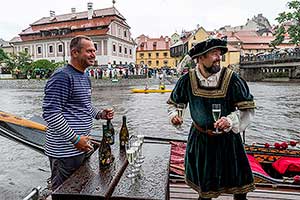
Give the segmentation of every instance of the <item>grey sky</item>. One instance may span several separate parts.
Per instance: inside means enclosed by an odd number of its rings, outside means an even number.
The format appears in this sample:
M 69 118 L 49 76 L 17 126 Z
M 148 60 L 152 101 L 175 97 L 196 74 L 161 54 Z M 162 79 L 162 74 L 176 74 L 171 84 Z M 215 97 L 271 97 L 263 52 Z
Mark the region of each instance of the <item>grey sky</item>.
M 247 19 L 261 13 L 268 18 L 271 24 L 276 24 L 275 19 L 279 13 L 288 10 L 286 5 L 289 0 L 214 0 L 207 1 L 196 0 L 116 0 L 116 7 L 127 20 L 127 22 L 131 28 L 131 32 L 134 37 L 144 34 L 153 37 L 158 37 L 161 35 L 170 35 L 176 31 L 179 33 L 183 30 L 193 30 L 198 24 L 203 27 L 208 31 L 220 28 L 225 25 L 230 25 L 235 26 L 245 24 Z M 71 12 L 71 8 L 75 7 L 77 12 L 83 11 L 87 10 L 87 2 L 93 2 L 93 8 L 98 9 L 112 6 L 112 0 L 49 0 L 45 1 L 37 0 L 28 0 L 24 1 L 16 0 L 1 1 L 0 24 L 0 38 L 8 40 L 19 34 L 22 30 L 27 28 L 32 23 L 43 17 L 49 17 L 49 10 L 54 10 L 57 15 Z

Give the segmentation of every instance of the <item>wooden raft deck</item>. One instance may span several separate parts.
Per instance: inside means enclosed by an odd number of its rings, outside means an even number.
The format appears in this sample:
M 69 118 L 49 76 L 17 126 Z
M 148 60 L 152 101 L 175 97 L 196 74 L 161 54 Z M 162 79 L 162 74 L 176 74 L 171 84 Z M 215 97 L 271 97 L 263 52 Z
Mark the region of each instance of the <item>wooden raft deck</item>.
M 249 200 L 263 200 L 261 199 L 268 200 L 299 200 L 300 198 L 300 191 L 298 192 L 293 192 L 274 190 L 275 191 L 269 190 L 257 189 L 253 192 L 249 193 L 247 197 L 248 199 Z M 187 185 L 185 183 L 181 182 L 174 183 L 170 182 L 170 200 L 197 200 L 198 198 L 198 194 Z M 218 200 L 232 200 L 233 196 L 228 194 L 219 197 Z

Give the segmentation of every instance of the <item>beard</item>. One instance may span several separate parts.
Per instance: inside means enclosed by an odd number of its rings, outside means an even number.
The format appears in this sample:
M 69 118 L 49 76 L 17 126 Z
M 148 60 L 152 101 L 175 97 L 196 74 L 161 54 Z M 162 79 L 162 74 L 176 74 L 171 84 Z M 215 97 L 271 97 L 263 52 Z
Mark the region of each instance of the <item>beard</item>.
M 214 74 L 220 71 L 221 68 L 220 65 L 214 64 L 210 67 L 208 67 L 204 66 L 204 67 L 208 73 L 213 74 Z

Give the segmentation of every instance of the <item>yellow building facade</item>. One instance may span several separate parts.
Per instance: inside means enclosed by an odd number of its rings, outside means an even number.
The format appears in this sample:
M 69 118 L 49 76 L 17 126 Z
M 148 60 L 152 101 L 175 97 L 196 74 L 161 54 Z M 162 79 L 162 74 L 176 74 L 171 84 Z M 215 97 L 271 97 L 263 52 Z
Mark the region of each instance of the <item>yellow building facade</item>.
M 174 68 L 175 68 L 175 59 L 170 56 L 170 45 L 171 41 L 169 37 L 168 36 L 164 37 L 162 36 L 159 38 L 149 38 L 148 36 L 142 35 L 135 39 L 137 40 L 136 41 L 137 46 L 136 53 L 136 64 L 146 66 L 150 68 L 157 68 L 159 69 L 163 67 Z
M 151 68 L 157 68 L 159 69 L 163 67 L 167 67 L 174 68 L 175 66 L 175 59 L 170 57 L 170 51 L 168 50 L 145 50 L 143 51 L 137 51 L 136 54 L 136 62 L 137 64 L 146 65 Z

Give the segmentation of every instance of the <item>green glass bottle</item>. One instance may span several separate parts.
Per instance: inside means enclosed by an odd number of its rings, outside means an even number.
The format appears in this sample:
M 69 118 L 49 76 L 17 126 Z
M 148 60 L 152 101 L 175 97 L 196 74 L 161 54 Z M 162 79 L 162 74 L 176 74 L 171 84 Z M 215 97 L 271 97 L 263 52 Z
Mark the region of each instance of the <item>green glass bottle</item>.
M 106 124 L 107 128 L 107 130 L 106 134 L 107 132 L 107 137 L 109 140 L 109 144 L 112 145 L 114 144 L 115 140 L 115 131 L 112 123 L 110 119 L 108 120 L 107 121 L 107 126 Z
M 106 168 L 110 166 L 113 162 L 114 161 L 114 157 L 111 151 L 111 148 L 109 142 L 110 139 L 107 137 L 108 133 L 107 135 L 108 130 L 107 125 L 103 125 L 103 135 L 101 143 L 99 149 L 99 156 L 100 168 Z
M 120 148 L 125 148 L 125 147 L 128 142 L 129 138 L 129 134 L 128 129 L 126 123 L 126 116 L 123 116 L 122 121 L 122 126 L 120 130 L 119 138 L 120 142 Z

